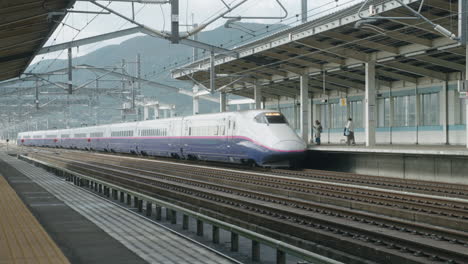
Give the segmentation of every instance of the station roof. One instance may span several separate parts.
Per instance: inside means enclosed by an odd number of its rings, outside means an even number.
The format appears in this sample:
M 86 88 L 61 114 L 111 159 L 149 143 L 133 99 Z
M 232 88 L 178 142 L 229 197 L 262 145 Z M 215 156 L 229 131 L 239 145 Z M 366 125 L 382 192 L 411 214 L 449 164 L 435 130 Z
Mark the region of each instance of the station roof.
M 262 85 L 262 96 L 276 98 L 280 96 L 296 97 L 299 93 L 299 74 L 309 74 L 309 93 L 320 93 L 334 91 L 346 92 L 350 89 L 365 90 L 365 62 L 376 61 L 377 82 L 379 86 L 390 87 L 394 81 L 403 81 L 416 84 L 419 78 L 428 77 L 445 81 L 450 73 L 465 71 L 465 47 L 435 31 L 431 25 L 421 19 L 380 19 L 370 24 L 364 24 L 359 28 L 355 28 L 356 22 L 363 20 L 357 15 L 362 3 L 351 7 L 297 26 L 234 49 L 240 56 L 218 55 L 215 60 L 215 74 L 231 75 L 231 77 L 216 77 L 216 87 L 221 87 L 226 92 L 253 98 L 253 84 Z M 432 21 L 457 34 L 458 30 L 458 0 L 425 0 L 420 13 Z M 172 71 L 172 77 L 182 80 L 196 80 L 209 88 L 209 78 L 210 58 L 204 58 Z M 412 16 L 409 10 L 393 0 L 372 0 L 377 16 L 393 17 Z M 421 0 L 405 0 L 404 2 L 417 11 L 420 6 Z M 364 17 L 369 16 L 369 6 L 365 6 L 361 13 Z M 241 81 L 228 85 L 241 76 Z
M 76 0 L 5 0 L 0 2 L 0 81 L 20 76 L 31 62 L 36 54 L 46 42 L 64 18 L 65 13 L 59 14 L 51 12 L 60 12 L 65 10 L 73 5 Z

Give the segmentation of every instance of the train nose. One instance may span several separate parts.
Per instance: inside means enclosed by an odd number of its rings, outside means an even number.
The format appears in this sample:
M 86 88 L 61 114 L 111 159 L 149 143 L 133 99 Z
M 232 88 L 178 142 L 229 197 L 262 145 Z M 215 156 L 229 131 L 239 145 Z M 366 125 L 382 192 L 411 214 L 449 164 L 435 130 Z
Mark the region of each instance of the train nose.
M 287 140 L 285 141 L 281 141 L 277 142 L 274 146 L 275 148 L 281 151 L 304 151 L 307 147 L 305 143 L 306 142 L 295 140 Z

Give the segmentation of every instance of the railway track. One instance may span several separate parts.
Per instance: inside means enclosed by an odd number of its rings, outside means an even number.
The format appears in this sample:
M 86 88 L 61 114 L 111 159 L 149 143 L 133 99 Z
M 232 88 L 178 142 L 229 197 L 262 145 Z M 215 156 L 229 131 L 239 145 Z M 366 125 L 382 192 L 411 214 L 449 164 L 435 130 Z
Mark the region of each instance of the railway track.
M 134 188 L 139 188 L 150 194 L 192 204 L 212 211 L 214 215 L 238 219 L 237 224 L 243 221 L 265 233 L 281 234 L 292 242 L 309 241 L 323 245 L 378 262 L 399 261 L 406 263 L 424 263 L 435 262 L 464 263 L 468 258 L 468 242 L 467 225 L 468 203 L 464 200 L 413 194 L 411 200 L 400 193 L 392 193 L 393 197 L 382 197 L 376 189 L 361 191 L 356 187 L 345 188 L 344 184 L 338 184 L 340 189 L 338 195 L 337 183 L 318 183 L 309 179 L 288 176 L 268 175 L 257 172 L 238 171 L 215 168 L 211 170 L 203 166 L 179 165 L 175 163 L 150 161 L 132 158 L 73 152 L 65 152 L 59 155 L 37 153 L 29 154 L 35 158 L 47 161 L 81 173 L 98 177 Z M 439 224 L 417 223 L 419 219 L 430 218 Z M 411 215 L 412 220 L 397 218 L 398 215 Z M 391 214 L 397 214 L 390 217 L 379 214 L 379 210 Z M 366 203 L 367 212 L 358 208 Z M 415 203 L 421 210 L 414 213 Z M 333 195 L 323 196 L 324 192 Z M 356 253 L 356 246 L 361 250 Z

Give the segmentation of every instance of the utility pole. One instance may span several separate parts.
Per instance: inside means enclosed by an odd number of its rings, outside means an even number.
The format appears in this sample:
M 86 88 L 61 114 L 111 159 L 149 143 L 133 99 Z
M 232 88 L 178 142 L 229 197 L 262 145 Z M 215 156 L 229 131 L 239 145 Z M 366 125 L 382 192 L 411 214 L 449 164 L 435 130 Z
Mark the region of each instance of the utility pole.
M 36 110 L 39 110 L 39 85 L 38 80 L 36 77 L 35 86 L 35 100 Z
M 179 0 L 171 0 L 171 42 L 174 43 L 174 44 L 179 43 Z
M 68 48 L 68 93 L 71 94 L 73 93 L 73 89 L 72 74 L 72 48 Z
M 302 1 L 301 6 L 301 19 L 302 23 L 308 22 L 307 21 L 308 5 L 307 0 L 300 0 Z

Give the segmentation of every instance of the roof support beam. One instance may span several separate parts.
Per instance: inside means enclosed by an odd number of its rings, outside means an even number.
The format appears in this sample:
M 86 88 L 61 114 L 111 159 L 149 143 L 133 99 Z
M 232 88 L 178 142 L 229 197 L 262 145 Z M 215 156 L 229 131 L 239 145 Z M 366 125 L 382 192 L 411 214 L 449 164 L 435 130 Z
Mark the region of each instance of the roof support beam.
M 264 54 L 264 55 L 270 57 L 284 61 L 283 63 L 286 62 L 288 62 L 304 66 L 309 67 L 318 68 L 316 69 L 320 69 L 323 67 L 319 64 L 315 64 L 313 63 L 300 58 L 291 57 L 284 54 L 280 54 L 273 51 L 266 51 L 261 53 Z
M 393 68 L 398 70 L 407 72 L 418 75 L 424 76 L 441 80 L 445 81 L 447 79 L 447 75 L 443 73 L 436 71 L 430 70 L 425 68 L 414 66 L 408 63 L 395 62 L 391 62 L 391 63 L 384 64 L 383 66 Z
M 443 59 L 437 58 L 430 56 L 420 56 L 414 58 L 417 59 L 417 60 L 429 63 L 443 67 L 451 69 L 462 72 L 465 71 L 465 67 L 464 65 L 449 61 Z
M 327 53 L 335 54 L 342 57 L 355 59 L 363 62 L 367 62 L 369 59 L 369 55 L 358 51 L 338 46 L 338 47 L 335 46 L 324 42 L 320 42 L 315 40 L 309 39 L 302 39 L 298 41 L 295 42 L 309 47 L 320 50 Z
M 357 45 L 367 48 L 379 50 L 388 52 L 393 54 L 394 55 L 399 53 L 398 48 L 382 44 L 374 41 L 370 41 L 366 39 L 362 39 L 351 35 L 349 34 L 347 35 L 332 31 L 321 32 L 320 34 L 328 37 L 346 42 L 352 42 Z
M 399 80 L 409 82 L 415 84 L 417 84 L 417 78 L 412 77 L 398 73 L 389 71 L 381 68 L 380 68 L 376 70 L 377 74 L 385 77 Z
M 282 46 L 278 49 L 281 49 L 297 55 L 301 55 L 301 56 L 310 58 L 312 59 L 335 63 L 341 65 L 345 64 L 344 63 L 343 59 L 331 56 L 327 56 L 326 54 L 319 53 L 321 52 L 317 50 L 315 51 L 308 51 L 306 50 L 284 45 L 286 46 Z M 312 64 L 314 63 L 309 63 Z M 316 64 L 319 65 L 321 64 Z

